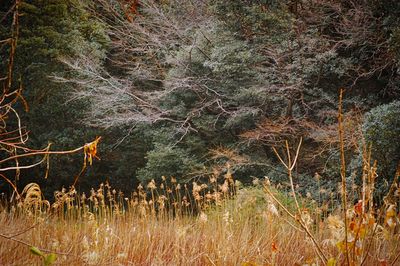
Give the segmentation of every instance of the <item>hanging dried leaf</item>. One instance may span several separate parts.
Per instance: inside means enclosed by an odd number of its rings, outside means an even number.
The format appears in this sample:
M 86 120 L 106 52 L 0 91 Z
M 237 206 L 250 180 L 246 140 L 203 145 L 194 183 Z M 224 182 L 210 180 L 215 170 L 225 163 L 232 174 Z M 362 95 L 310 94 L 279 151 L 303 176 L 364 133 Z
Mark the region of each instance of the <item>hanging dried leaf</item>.
M 99 140 L 100 142 L 101 137 L 96 137 L 96 139 L 92 142 L 85 144 L 84 149 L 84 164 L 85 166 L 87 161 L 92 166 L 93 158 L 95 158 L 99 160 L 101 159 L 97 156 L 97 147 Z

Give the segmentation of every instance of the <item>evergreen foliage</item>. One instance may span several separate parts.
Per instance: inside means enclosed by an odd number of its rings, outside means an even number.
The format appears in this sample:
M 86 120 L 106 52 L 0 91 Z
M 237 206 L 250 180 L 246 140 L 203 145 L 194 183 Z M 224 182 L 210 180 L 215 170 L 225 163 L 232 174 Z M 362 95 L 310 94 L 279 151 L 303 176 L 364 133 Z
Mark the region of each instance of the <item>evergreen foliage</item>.
M 344 102 L 346 134 L 345 147 L 349 159 L 358 153 L 361 124 L 367 142 L 371 142 L 384 176 L 391 175 L 399 153 L 398 147 L 386 144 L 399 142 L 395 103 L 384 105 L 399 97 L 400 23 L 399 19 L 400 7 L 397 1 L 319 1 L 231 0 L 160 1 L 146 0 L 133 3 L 122 1 L 34 0 L 24 2 L 19 46 L 16 61 L 31 109 L 26 116 L 31 132 L 31 141 L 39 147 L 49 141 L 60 144 L 63 148 L 98 134 L 104 137 L 102 161 L 95 170 L 97 175 L 109 178 L 126 187 L 144 181 L 170 175 L 184 180 L 205 175 L 216 168 L 227 171 L 221 164 L 228 162 L 237 179 L 247 182 L 254 176 L 281 172 L 270 146 L 280 146 L 287 140 L 294 144 L 303 136 L 302 161 L 297 164 L 301 180 L 306 180 L 317 172 L 331 181 L 339 177 L 336 161 L 339 157 L 336 140 L 338 89 L 346 88 Z M 53 164 L 52 175 L 66 177 L 72 173 L 61 160 Z M 90 186 L 96 181 L 87 179 L 80 184 Z M 47 181 L 57 187 L 62 183 Z M 58 77 L 59 84 L 48 76 Z M 363 123 L 361 115 L 368 112 Z
M 378 161 L 378 175 L 380 179 L 385 179 L 390 182 L 393 178 L 395 173 L 397 164 L 400 160 L 400 101 L 394 101 L 388 104 L 381 105 L 372 109 L 366 114 L 362 129 L 366 144 L 372 147 L 371 153 L 373 157 L 372 159 Z
M 95 19 L 90 14 L 83 2 L 74 0 L 33 0 L 31 1 L 21 1 L 20 6 L 21 18 L 17 51 L 15 55 L 15 67 L 14 72 L 15 80 L 20 79 L 23 87 L 23 94 L 29 106 L 29 111 L 25 112 L 20 105 L 20 112 L 25 123 L 30 132 L 29 145 L 36 148 L 43 148 L 50 142 L 55 144 L 52 149 L 69 149 L 83 142 L 93 139 L 97 133 L 80 122 L 82 118 L 82 112 L 88 104 L 84 101 L 67 101 L 73 85 L 61 84 L 54 81 L 52 77 L 58 73 L 64 73 L 69 70 L 60 62 L 60 58 L 67 57 L 76 57 L 83 52 L 99 62 L 105 58 L 107 45 L 109 38 L 105 33 L 105 28 Z M 56 157 L 52 158 L 50 173 L 50 180 L 40 180 L 45 169 L 41 169 L 22 173 L 24 177 L 21 181 L 21 185 L 32 181 L 45 183 L 49 192 L 71 184 L 75 174 L 79 173 L 81 158 L 77 156 L 70 157 Z M 7 27 L 3 27 L 2 33 L 7 34 Z M 3 51 L 5 56 L 7 51 Z

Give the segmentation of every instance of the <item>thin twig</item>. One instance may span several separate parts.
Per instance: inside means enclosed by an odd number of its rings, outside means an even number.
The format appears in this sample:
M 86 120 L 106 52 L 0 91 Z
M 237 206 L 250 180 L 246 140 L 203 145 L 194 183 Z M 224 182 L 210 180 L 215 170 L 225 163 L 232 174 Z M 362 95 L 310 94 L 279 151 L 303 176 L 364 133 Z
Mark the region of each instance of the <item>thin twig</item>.
M 0 233 L 0 237 L 16 242 L 24 245 L 30 247 L 34 246 L 32 244 L 22 240 L 16 238 L 12 236 L 8 236 Z M 47 249 L 41 248 L 37 248 L 41 251 L 48 253 L 53 253 L 58 255 L 75 256 L 77 256 L 76 255 L 69 253 L 62 252 L 49 250 Z
M 18 192 L 16 185 L 4 175 L 0 173 L 0 176 L 8 183 L 9 183 L 14 190 L 17 195 L 18 199 L 20 199 L 20 194 Z
M 300 152 L 300 148 L 302 143 L 302 139 L 301 137 L 299 143 L 297 147 L 295 157 L 292 164 L 289 145 L 286 140 L 286 149 L 288 161 L 286 164 L 275 148 L 272 149 L 276 155 L 281 163 L 285 166 L 288 172 L 289 181 L 290 181 L 291 188 L 295 202 L 298 214 L 298 218 L 287 209 L 270 191 L 266 186 L 265 187 L 267 192 L 287 214 L 300 224 L 300 225 L 311 239 L 317 251 L 317 254 L 321 260 L 325 263 L 328 261 L 322 249 L 311 232 L 309 230 L 305 222 L 303 221 L 300 206 L 298 202 L 294 187 L 292 172 L 295 166 Z
M 344 89 L 340 89 L 339 102 L 338 113 L 339 137 L 340 145 L 341 167 L 341 173 L 342 195 L 342 206 L 344 218 L 345 232 L 345 254 L 347 265 L 350 265 L 349 251 L 348 242 L 348 232 L 347 209 L 347 201 L 346 178 L 346 167 L 345 163 L 344 144 L 344 128 L 343 123 L 342 104 Z
M 317 241 L 312 234 L 301 220 L 297 219 L 295 215 L 290 212 L 273 194 L 265 184 L 264 187 L 267 192 L 272 198 L 292 219 L 296 221 L 311 239 L 318 252 L 317 253 L 317 254 L 321 261 L 323 261 L 325 264 L 328 260 L 327 257 L 325 255 L 322 250 Z

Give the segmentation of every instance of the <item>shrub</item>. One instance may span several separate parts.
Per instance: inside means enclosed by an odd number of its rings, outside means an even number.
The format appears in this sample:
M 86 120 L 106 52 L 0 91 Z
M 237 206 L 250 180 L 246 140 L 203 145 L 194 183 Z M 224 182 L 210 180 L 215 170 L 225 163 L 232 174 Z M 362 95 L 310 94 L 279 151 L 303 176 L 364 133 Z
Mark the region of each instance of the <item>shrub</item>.
M 196 169 L 198 166 L 196 161 L 186 150 L 179 148 L 166 145 L 159 144 L 152 150 L 147 153 L 147 163 L 145 167 L 138 171 L 139 180 L 144 181 L 152 179 L 157 179 L 161 178 L 161 175 L 170 176 L 174 176 L 180 178 L 184 177 L 186 174 L 191 172 L 191 169 Z
M 372 160 L 377 160 L 379 167 L 377 172 L 381 179 L 379 180 L 392 178 L 396 169 L 396 165 L 400 159 L 400 101 L 394 101 L 392 103 L 381 105 L 371 110 L 366 114 L 362 129 L 366 145 L 371 145 L 372 149 L 371 151 L 372 155 L 371 156 Z

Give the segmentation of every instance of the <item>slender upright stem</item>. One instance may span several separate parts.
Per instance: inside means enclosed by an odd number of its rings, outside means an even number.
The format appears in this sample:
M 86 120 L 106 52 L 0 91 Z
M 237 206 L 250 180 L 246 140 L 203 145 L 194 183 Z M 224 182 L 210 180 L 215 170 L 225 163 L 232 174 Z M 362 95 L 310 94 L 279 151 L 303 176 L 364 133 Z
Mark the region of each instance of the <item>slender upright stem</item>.
M 342 196 L 342 205 L 344 218 L 345 230 L 345 253 L 347 265 L 350 265 L 350 262 L 348 246 L 348 232 L 347 209 L 347 202 L 346 175 L 345 155 L 344 150 L 344 129 L 343 122 L 342 105 L 343 95 L 344 89 L 342 89 L 341 88 L 339 97 L 338 118 L 338 124 L 340 147 L 341 169 Z
M 297 198 L 295 191 L 292 173 L 293 170 L 296 165 L 299 155 L 302 142 L 302 138 L 301 137 L 298 145 L 295 156 L 293 161 L 292 161 L 288 142 L 286 140 L 286 149 L 288 161 L 286 164 L 285 162 L 278 152 L 274 147 L 272 148 L 278 159 L 285 167 L 288 171 L 288 177 L 291 185 L 291 189 L 298 213 L 298 217 L 294 214 L 289 211 L 272 193 L 265 185 L 266 190 L 271 197 L 277 202 L 280 207 L 282 207 L 285 212 L 296 221 L 311 239 L 317 251 L 317 254 L 323 263 L 326 263 L 328 260 L 315 238 L 308 228 L 307 224 L 303 221 L 302 214 Z

